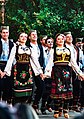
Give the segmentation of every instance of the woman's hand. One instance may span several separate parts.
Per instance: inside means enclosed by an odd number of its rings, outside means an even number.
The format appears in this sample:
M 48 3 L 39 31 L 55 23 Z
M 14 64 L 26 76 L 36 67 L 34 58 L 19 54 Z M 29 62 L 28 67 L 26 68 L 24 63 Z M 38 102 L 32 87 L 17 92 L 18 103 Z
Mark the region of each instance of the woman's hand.
M 84 74 L 80 75 L 78 77 L 82 82 L 84 79 Z
M 0 77 L 3 78 L 6 74 L 6 72 L 4 72 L 0 71 Z
M 40 76 L 42 79 L 43 81 L 46 77 L 46 75 L 42 74 L 40 74 Z

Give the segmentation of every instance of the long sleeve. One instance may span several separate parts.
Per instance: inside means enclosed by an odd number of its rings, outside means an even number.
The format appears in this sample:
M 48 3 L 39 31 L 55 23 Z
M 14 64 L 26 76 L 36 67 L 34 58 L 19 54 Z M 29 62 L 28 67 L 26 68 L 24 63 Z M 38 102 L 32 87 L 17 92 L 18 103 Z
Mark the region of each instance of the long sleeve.
M 8 60 L 4 71 L 6 72 L 6 75 L 10 76 L 11 75 L 11 71 L 12 67 L 15 57 L 16 50 L 16 46 L 15 44 L 11 51 L 10 56 Z
M 71 61 L 70 62 L 71 66 L 75 72 L 79 75 L 82 75 L 83 73 L 80 69 L 80 68 L 77 64 L 76 60 L 74 58 L 72 54 Z
M 40 65 L 38 58 L 39 56 L 36 50 L 32 47 L 31 50 L 31 57 L 30 62 L 33 70 L 35 74 L 35 76 L 39 75 L 39 74 L 43 73 L 42 68 Z
M 81 70 L 80 69 L 80 68 L 77 63 L 77 54 L 76 50 L 75 50 L 73 45 L 71 46 L 70 47 L 67 43 L 66 46 L 66 47 L 70 49 L 71 53 L 71 58 L 69 66 L 70 64 L 72 68 L 76 73 L 78 75 L 82 75 L 83 74 Z

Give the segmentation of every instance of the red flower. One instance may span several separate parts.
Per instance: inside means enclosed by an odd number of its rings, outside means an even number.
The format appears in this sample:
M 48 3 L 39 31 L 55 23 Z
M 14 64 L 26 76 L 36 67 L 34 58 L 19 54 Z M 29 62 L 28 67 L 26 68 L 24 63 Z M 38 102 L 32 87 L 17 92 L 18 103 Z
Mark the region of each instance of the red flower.
M 18 75 L 17 74 L 17 72 L 14 72 L 14 76 Z
M 15 84 L 18 85 L 18 81 L 16 81 Z
M 26 77 L 26 73 L 23 73 L 22 76 L 24 79 Z
M 59 88 L 63 88 L 63 86 L 62 86 Z
M 30 79 L 27 81 L 31 83 L 33 81 Z
M 29 74 L 32 75 L 32 71 L 30 71 Z
M 66 72 L 63 73 L 66 74 Z

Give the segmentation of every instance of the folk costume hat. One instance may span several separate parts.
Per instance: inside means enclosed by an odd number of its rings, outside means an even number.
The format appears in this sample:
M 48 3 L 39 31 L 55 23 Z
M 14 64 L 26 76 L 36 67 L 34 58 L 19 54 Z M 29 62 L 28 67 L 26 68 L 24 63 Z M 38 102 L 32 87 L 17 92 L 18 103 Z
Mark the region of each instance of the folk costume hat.
M 66 35 L 71 34 L 70 30 L 69 32 L 64 32 L 65 37 Z
M 76 38 L 76 44 L 78 42 L 82 42 L 83 40 L 83 38 Z
M 2 29 L 7 29 L 9 32 L 9 26 L 1 26 L 0 31 L 4 30 Z

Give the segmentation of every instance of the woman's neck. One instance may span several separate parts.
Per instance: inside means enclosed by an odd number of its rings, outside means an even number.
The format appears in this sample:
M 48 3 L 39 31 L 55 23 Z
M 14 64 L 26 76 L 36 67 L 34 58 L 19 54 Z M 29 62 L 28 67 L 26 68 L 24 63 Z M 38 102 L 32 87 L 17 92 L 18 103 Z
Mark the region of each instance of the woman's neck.
M 63 45 L 57 45 L 57 47 L 62 48 L 65 46 Z
M 25 46 L 25 43 L 20 43 L 22 42 L 18 43 L 23 46 Z

